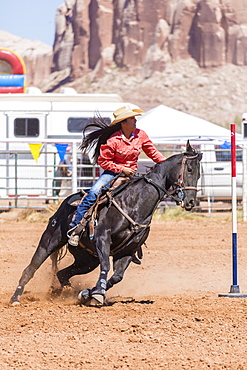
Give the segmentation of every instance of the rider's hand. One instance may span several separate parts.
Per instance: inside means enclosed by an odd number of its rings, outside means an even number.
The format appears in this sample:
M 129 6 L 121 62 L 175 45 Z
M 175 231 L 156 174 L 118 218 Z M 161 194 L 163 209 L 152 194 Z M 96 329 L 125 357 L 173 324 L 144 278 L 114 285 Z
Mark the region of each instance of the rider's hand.
M 123 167 L 122 171 L 125 175 L 130 176 L 131 176 L 136 172 L 132 169 L 127 167 Z

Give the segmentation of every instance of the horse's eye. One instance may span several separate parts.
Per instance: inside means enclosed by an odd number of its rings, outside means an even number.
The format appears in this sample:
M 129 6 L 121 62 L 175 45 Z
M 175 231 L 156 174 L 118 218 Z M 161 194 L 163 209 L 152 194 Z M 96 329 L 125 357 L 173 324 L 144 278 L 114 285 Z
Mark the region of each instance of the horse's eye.
M 192 167 L 188 167 L 188 172 L 191 173 L 192 171 Z

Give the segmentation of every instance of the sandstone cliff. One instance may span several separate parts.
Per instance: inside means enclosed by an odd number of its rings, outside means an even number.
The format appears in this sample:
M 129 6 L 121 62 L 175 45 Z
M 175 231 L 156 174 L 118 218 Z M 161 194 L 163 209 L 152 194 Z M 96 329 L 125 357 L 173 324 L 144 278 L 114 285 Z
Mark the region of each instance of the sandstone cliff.
M 120 93 L 126 101 L 132 101 L 147 110 L 161 103 L 212 121 L 223 124 L 237 119 L 246 110 L 247 78 L 247 24 L 245 15 L 247 10 L 247 0 L 72 0 L 67 0 L 57 9 L 55 42 L 52 48 L 39 42 L 27 41 L 0 31 L 0 44 L 17 52 L 23 57 L 27 67 L 28 84 L 38 86 L 44 91 L 56 91 L 63 85 L 73 86 L 80 92 L 91 92 Z
M 247 23 L 245 15 L 247 10 L 247 0 L 132 0 L 128 1 L 118 0 L 67 0 L 58 8 L 56 33 L 54 49 L 53 69 L 57 74 L 55 83 L 49 80 L 43 85 L 44 89 L 56 89 L 59 85 L 59 74 L 63 73 L 61 79 L 81 92 L 119 92 L 126 101 L 131 100 L 145 109 L 149 109 L 159 104 L 164 104 L 221 124 L 237 120 L 245 110 L 246 79 Z
M 97 68 L 97 77 L 102 76 L 111 61 L 118 67 L 127 69 L 142 68 L 143 77 L 150 77 L 153 72 L 165 70 L 167 63 L 192 57 L 200 67 L 218 67 L 228 63 L 239 65 L 247 65 L 247 21 L 245 16 L 247 9 L 247 0 L 151 0 L 134 0 L 130 1 L 116 0 L 67 0 L 58 9 L 56 20 L 56 36 L 54 46 L 54 71 L 59 71 L 68 67 L 71 71 L 70 75 L 73 80 L 84 75 L 87 71 Z

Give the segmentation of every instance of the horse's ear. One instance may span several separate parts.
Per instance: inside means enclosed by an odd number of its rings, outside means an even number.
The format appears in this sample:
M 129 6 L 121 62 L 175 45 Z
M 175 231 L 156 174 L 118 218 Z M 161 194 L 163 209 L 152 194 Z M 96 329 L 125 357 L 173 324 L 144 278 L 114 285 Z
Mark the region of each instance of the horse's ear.
M 194 152 L 193 149 L 190 144 L 189 140 L 188 139 L 186 146 L 186 152 Z

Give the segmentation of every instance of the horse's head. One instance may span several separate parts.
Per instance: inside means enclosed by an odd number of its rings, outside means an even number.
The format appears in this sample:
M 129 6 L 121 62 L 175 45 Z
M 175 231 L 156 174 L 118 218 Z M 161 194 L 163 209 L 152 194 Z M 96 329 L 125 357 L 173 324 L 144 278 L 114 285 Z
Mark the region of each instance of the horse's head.
M 183 155 L 182 167 L 179 181 L 182 189 L 184 193 L 184 198 L 182 202 L 182 206 L 188 211 L 189 211 L 194 207 L 196 203 L 197 189 L 197 183 L 200 177 L 200 162 L 202 158 L 202 153 L 197 152 L 194 148 L 192 148 L 188 139 L 186 147 L 186 151 Z
M 192 209 L 196 204 L 197 186 L 198 179 L 200 178 L 200 162 L 202 158 L 202 153 L 197 152 L 190 144 L 188 140 L 186 147 L 186 152 L 173 155 L 163 161 L 156 164 L 144 177 L 145 181 L 153 185 L 158 192 L 161 200 L 164 196 L 169 197 L 188 211 Z M 172 191 L 168 192 L 170 188 Z

